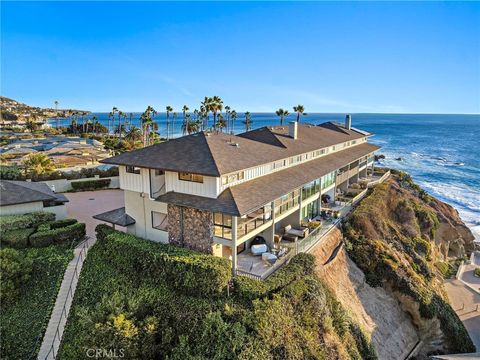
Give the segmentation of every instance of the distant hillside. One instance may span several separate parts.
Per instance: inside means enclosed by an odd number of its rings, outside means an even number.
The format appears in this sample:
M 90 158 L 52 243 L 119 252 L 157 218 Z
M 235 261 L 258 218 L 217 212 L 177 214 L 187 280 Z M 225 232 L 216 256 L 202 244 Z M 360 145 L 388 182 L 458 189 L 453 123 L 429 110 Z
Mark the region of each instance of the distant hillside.
M 60 109 L 33 107 L 28 105 L 6 97 L 0 96 L 1 109 L 0 116 L 0 124 L 15 124 L 22 125 L 28 120 L 32 120 L 38 123 L 43 123 L 49 118 L 58 116 L 59 117 L 68 117 L 75 113 L 82 113 L 87 114 L 91 112 L 87 111 L 70 109 Z

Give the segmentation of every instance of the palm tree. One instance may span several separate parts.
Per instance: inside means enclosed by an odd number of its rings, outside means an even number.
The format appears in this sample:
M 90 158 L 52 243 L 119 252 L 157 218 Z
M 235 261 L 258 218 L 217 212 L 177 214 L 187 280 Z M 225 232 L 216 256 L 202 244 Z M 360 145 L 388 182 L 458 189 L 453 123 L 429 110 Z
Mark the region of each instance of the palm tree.
M 300 116 L 302 115 L 306 115 L 308 114 L 304 113 L 304 106 L 302 105 L 298 105 L 293 107 L 294 112 L 298 113 L 297 114 L 297 116 L 296 121 L 299 122 L 300 120 Z
M 284 110 L 283 108 L 279 108 L 276 112 L 276 115 L 280 117 L 280 125 L 283 126 L 284 120 L 284 118 L 288 116 L 289 114 L 288 110 Z
M 98 117 L 94 116 L 92 118 L 92 132 L 95 136 L 96 134 L 97 127 L 98 123 L 97 118 Z
M 169 138 L 170 122 L 169 123 L 170 112 L 173 112 L 173 108 L 170 106 L 166 106 L 166 117 L 167 117 L 166 121 L 167 131 L 166 129 L 167 135 L 167 141 Z
M 186 127 L 184 126 L 186 123 L 186 112 L 190 111 L 189 110 L 188 106 L 186 105 L 184 105 L 182 109 L 183 115 L 183 119 L 182 128 L 186 129 Z M 185 132 L 182 134 L 185 135 Z
M 221 132 L 223 132 L 223 129 L 226 128 L 226 123 L 224 118 L 222 114 L 219 114 L 218 117 L 218 121 L 216 125 L 216 128 Z
M 226 105 L 228 106 L 225 106 L 226 120 L 226 124 L 227 134 L 229 129 L 230 123 L 230 110 L 231 110 L 230 106 Z
M 243 122 L 245 125 L 245 130 L 248 131 L 251 129 L 252 122 L 251 117 L 251 115 L 249 111 L 245 112 L 245 120 Z
M 208 111 L 206 105 L 203 104 L 206 102 L 202 102 L 202 104 L 200 107 L 200 115 L 202 122 L 202 130 L 204 130 L 207 126 L 208 128 Z M 207 99 L 206 97 L 205 99 Z
M 55 166 L 52 160 L 48 158 L 46 154 L 40 152 L 36 153 L 32 153 L 26 156 L 23 160 L 23 164 L 27 173 L 38 175 L 42 174 L 49 173 L 55 170 Z
M 58 106 L 59 102 L 56 100 L 54 101 L 55 107 L 56 112 L 55 110 L 56 124 L 56 129 L 58 129 L 59 120 L 58 115 Z
M 214 97 L 208 99 L 209 109 L 213 114 L 214 120 L 213 127 L 216 128 L 216 126 L 217 112 L 220 111 L 221 112 L 223 108 L 223 100 L 218 96 L 212 96 Z
M 133 146 L 136 141 L 142 140 L 142 133 L 141 129 L 136 126 L 131 126 L 127 132 L 125 136 L 125 139 L 133 144 Z
M 234 127 L 235 125 L 235 121 L 237 117 L 237 113 L 236 110 L 232 110 L 231 113 L 231 133 L 234 133 L 235 129 Z

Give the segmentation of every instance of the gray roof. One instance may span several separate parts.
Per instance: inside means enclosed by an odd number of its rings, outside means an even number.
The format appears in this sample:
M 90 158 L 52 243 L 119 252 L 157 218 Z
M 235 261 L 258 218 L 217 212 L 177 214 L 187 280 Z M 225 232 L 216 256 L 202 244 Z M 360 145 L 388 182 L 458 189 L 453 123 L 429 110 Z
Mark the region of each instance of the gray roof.
M 328 122 L 318 126 L 299 123 L 297 140 L 288 136 L 288 126 L 264 127 L 238 135 L 230 135 L 222 133 L 208 133 L 202 132 L 179 138 L 133 151 L 124 153 L 102 161 L 103 163 L 161 169 L 179 172 L 188 172 L 217 177 L 221 175 L 271 162 L 351 140 L 358 139 L 367 135 L 353 129 L 349 130 L 338 124 Z
M 120 208 L 109 211 L 99 214 L 93 216 L 93 218 L 102 221 L 121 226 L 126 226 L 130 225 L 135 224 L 135 219 L 134 219 L 126 213 L 125 207 Z
M 0 180 L 0 206 L 12 205 L 35 202 L 42 201 L 47 201 L 68 202 L 68 199 L 62 194 L 58 194 L 52 191 L 50 187 L 46 184 L 41 182 L 13 181 L 9 180 Z
M 158 197 L 158 201 L 184 206 L 239 216 L 246 214 L 277 198 L 298 188 L 303 185 L 375 151 L 380 147 L 371 144 L 365 143 L 344 150 L 279 171 L 243 183 L 226 189 L 221 193 L 217 199 L 198 196 L 181 193 L 169 192 Z

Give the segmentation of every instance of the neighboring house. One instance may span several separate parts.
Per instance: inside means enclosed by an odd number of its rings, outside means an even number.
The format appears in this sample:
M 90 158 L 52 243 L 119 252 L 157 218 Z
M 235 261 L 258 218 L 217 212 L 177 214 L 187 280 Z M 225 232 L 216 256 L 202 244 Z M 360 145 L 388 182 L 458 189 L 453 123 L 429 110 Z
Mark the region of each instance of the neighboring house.
M 65 204 L 69 200 L 62 194 L 58 194 L 52 191 L 50 187 L 44 183 L 34 182 L 20 181 L 0 180 L 0 215 L 10 215 L 30 213 L 32 212 L 43 211 L 55 213 L 57 219 L 63 219 L 67 217 L 66 207 Z
M 237 265 L 237 254 L 249 248 L 252 239 L 261 234 L 272 247 L 275 234 L 288 225 L 299 226 L 301 221 L 315 218 L 327 204 L 321 202 L 333 202 L 338 191 L 367 176 L 368 168 L 373 169 L 374 153 L 378 147 L 367 142 L 370 134 L 351 127 L 351 120 L 348 115 L 345 125 L 329 122 L 317 126 L 292 122 L 288 126 L 265 127 L 237 135 L 201 132 L 119 155 L 103 161 L 105 163 L 119 165 L 120 187 L 124 189 L 125 207 L 94 216 L 98 219 L 127 227 L 127 231 L 138 236 L 156 241 L 173 244 L 232 259 L 234 273 Z

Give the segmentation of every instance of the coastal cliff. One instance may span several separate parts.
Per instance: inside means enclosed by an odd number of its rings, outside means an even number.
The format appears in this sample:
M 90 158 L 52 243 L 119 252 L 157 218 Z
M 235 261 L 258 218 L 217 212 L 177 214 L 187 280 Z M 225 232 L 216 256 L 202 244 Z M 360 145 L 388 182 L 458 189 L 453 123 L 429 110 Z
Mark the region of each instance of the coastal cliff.
M 443 289 L 443 279 L 439 270 L 446 261 L 463 257 L 473 250 L 473 235 L 460 219 L 456 210 L 432 197 L 417 186 L 406 173 L 394 172 L 393 176 L 386 182 L 375 187 L 366 199 L 354 210 L 342 229 L 331 233 L 313 252 L 317 265 L 317 274 L 330 288 L 340 302 L 371 337 L 373 345 L 380 359 L 404 358 L 414 349 L 419 358 L 428 354 L 470 352 L 475 350 L 469 335 L 449 304 Z

